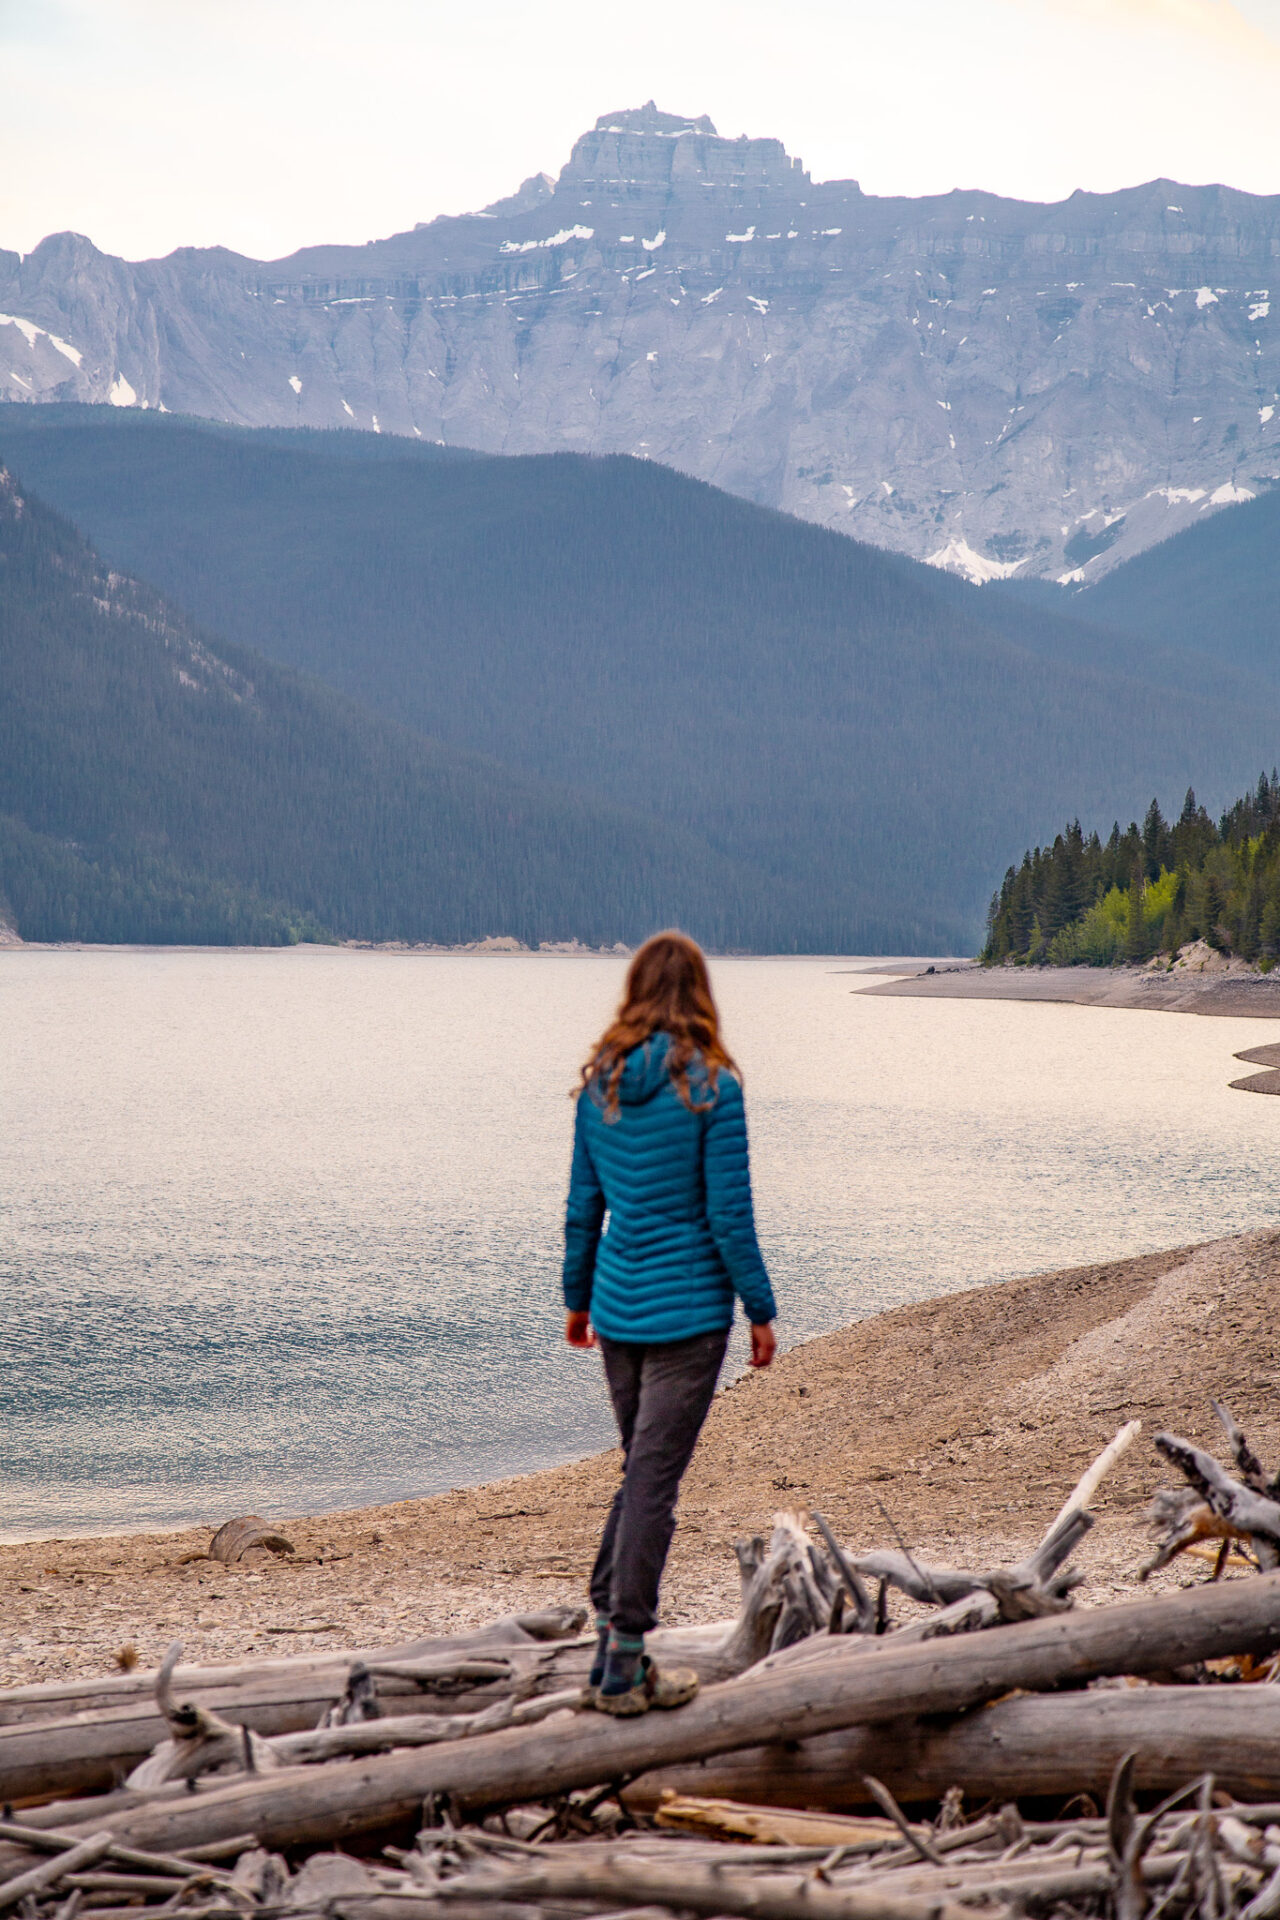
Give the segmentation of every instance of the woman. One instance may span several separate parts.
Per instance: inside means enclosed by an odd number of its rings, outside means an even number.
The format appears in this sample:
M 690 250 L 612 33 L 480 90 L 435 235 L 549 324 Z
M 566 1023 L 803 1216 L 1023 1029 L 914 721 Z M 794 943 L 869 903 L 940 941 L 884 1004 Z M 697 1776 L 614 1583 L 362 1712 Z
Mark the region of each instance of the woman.
M 658 1590 L 672 1534 L 678 1489 L 714 1394 L 738 1294 L 751 1324 L 751 1366 L 767 1367 L 773 1359 L 775 1303 L 754 1229 L 743 1099 L 738 1071 L 722 1042 L 705 960 L 697 944 L 678 932 L 652 937 L 633 957 L 619 1010 L 581 1072 L 567 1213 L 564 1279 L 567 1342 L 580 1350 L 599 1344 L 624 1454 L 623 1478 L 608 1515 L 590 1585 L 599 1642 L 584 1701 L 604 1712 L 623 1716 L 682 1704 L 697 1691 L 696 1675 L 682 1671 L 660 1675 L 644 1651 L 644 1634 L 656 1624 Z

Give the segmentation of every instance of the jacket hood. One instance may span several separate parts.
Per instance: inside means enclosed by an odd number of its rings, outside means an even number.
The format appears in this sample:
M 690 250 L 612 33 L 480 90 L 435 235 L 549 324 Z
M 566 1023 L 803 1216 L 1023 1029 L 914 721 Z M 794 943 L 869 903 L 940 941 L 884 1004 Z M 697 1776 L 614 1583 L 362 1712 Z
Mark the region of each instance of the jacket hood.
M 618 1090 L 620 1103 L 626 1105 L 641 1105 L 652 1099 L 669 1082 L 668 1059 L 671 1047 L 670 1037 L 665 1033 L 656 1033 L 627 1056 Z

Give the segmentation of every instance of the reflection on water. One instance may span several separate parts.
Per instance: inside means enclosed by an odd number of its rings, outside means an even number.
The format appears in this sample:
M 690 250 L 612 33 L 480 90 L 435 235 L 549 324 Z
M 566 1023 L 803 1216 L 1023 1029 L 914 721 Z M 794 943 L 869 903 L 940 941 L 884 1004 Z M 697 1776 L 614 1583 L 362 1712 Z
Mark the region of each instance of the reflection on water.
M 321 1509 L 441 1489 L 574 1456 L 611 1437 L 596 1365 L 559 1345 L 558 1240 L 576 1066 L 615 1000 L 623 965 L 614 959 L 443 957 L 295 950 L 251 953 L 13 952 L 0 955 L 0 1531 L 12 1534 L 217 1520 L 237 1511 Z M 1232 1052 L 1268 1036 L 1262 1022 L 1056 1006 L 866 998 L 846 960 L 720 960 L 713 968 L 731 1045 L 745 1070 L 760 1225 L 789 1343 L 895 1303 L 1011 1275 L 1210 1237 L 1275 1217 L 1274 1150 L 1280 1104 L 1228 1091 Z

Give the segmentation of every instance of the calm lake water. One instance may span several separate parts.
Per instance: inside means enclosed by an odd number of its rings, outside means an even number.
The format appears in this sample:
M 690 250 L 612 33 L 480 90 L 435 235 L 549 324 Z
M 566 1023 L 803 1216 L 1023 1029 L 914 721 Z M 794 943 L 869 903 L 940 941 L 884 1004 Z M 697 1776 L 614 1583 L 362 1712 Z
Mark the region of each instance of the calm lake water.
M 0 1533 L 8 1537 L 318 1510 L 437 1490 L 573 1457 L 611 1438 L 597 1363 L 560 1345 L 559 1230 L 576 1066 L 616 999 L 625 963 L 610 959 L 407 956 L 299 949 L 276 952 L 5 952 L 0 958 Z M 1057 1006 L 859 997 L 858 961 L 719 960 L 713 969 L 730 1043 L 745 1071 L 760 1229 L 788 1344 L 894 1304 L 1005 1277 L 1213 1236 L 1275 1219 L 1280 1102 L 1228 1091 L 1235 1051 L 1270 1037 L 1269 1023 Z

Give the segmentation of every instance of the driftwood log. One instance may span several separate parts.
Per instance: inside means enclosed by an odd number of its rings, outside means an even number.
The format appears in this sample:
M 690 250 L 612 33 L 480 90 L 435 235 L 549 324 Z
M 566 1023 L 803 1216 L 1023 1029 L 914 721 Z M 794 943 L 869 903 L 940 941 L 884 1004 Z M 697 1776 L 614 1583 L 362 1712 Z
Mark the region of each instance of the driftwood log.
M 235 1518 L 226 1522 L 215 1532 L 208 1550 L 208 1558 L 229 1566 L 237 1564 L 251 1548 L 260 1547 L 277 1554 L 292 1555 L 295 1551 L 293 1544 L 258 1515 L 249 1515 Z
M 503 1623 L 508 1636 L 471 1636 L 471 1644 L 363 1655 L 348 1669 L 320 1662 L 276 1663 L 226 1679 L 209 1669 L 211 1684 L 199 1686 L 199 1671 L 177 1666 L 181 1648 L 173 1649 L 154 1680 L 154 1697 L 92 1714 L 0 1726 L 0 1801 L 84 1794 L 113 1787 L 126 1773 L 130 1787 L 155 1788 L 168 1781 L 227 1768 L 266 1772 L 277 1763 L 276 1736 L 311 1733 L 300 1745 L 280 1747 L 278 1756 L 292 1762 L 326 1752 L 361 1753 L 383 1750 L 390 1742 L 376 1735 L 324 1742 L 312 1729 L 370 1718 L 441 1716 L 440 1729 L 408 1728 L 405 1744 L 423 1745 L 509 1724 L 519 1702 L 580 1691 L 595 1648 L 595 1635 L 536 1639 L 527 1629 L 527 1620 Z M 811 1547 L 793 1516 L 780 1516 L 772 1541 L 744 1572 L 743 1607 L 737 1621 L 657 1632 L 650 1638 L 654 1654 L 692 1667 L 706 1684 L 722 1680 L 755 1665 L 778 1641 L 780 1621 L 809 1635 L 825 1624 L 831 1607 L 824 1598 L 811 1605 Z M 547 1623 L 578 1627 L 580 1614 Z
M 170 1677 L 177 1693 L 196 1695 L 222 1712 L 228 1709 L 232 1693 L 251 1695 L 258 1690 L 275 1701 L 287 1700 L 291 1687 L 301 1701 L 332 1700 L 342 1693 L 351 1663 L 358 1660 L 370 1664 L 462 1656 L 496 1648 L 538 1648 L 578 1638 L 588 1615 L 583 1607 L 558 1607 L 539 1612 L 505 1616 L 480 1629 L 458 1635 L 426 1638 L 392 1647 L 282 1656 L 219 1666 L 179 1666 Z M 152 1709 L 159 1670 L 136 1669 L 126 1674 L 23 1685 L 0 1691 L 0 1727 L 29 1723 L 38 1718 L 61 1719 L 84 1713 L 120 1710 L 137 1704 Z
M 340 1665 L 334 1656 L 303 1656 L 221 1669 L 181 1668 L 173 1651 L 159 1675 L 14 1689 L 0 1696 L 0 1801 L 109 1791 L 125 1775 L 133 1787 L 155 1789 L 168 1780 L 238 1767 L 266 1772 L 276 1761 L 382 1751 L 389 1743 L 377 1734 L 329 1742 L 311 1739 L 276 1748 L 278 1738 L 354 1723 L 442 1715 L 440 1730 L 406 1725 L 404 1744 L 425 1745 L 481 1732 L 519 1719 L 500 1705 L 559 1695 L 583 1684 L 594 1646 L 593 1636 L 580 1636 L 581 1610 L 555 1609 L 541 1615 L 511 1616 L 478 1633 L 355 1655 Z M 779 1515 L 769 1544 L 760 1538 L 738 1546 L 743 1596 L 737 1622 L 654 1634 L 654 1655 L 692 1666 L 706 1685 L 764 1663 L 829 1658 L 834 1651 L 882 1645 L 889 1581 L 935 1601 L 961 1596 L 930 1619 L 895 1631 L 901 1641 L 968 1631 L 1065 1608 L 1078 1577 L 1062 1564 L 1092 1522 L 1081 1506 L 1137 1428 L 1132 1422 L 1094 1462 L 1035 1551 L 1016 1567 L 973 1573 L 924 1568 L 907 1553 L 876 1567 L 881 1583 L 877 1605 L 821 1515 L 816 1517 L 827 1551 L 808 1539 L 800 1516 Z
M 681 1712 L 618 1722 L 571 1711 L 544 1722 L 534 1735 L 518 1728 L 438 1746 L 215 1784 L 198 1795 L 125 1809 L 109 1818 L 112 1838 L 149 1850 L 173 1852 L 251 1830 L 269 1847 L 324 1841 L 412 1821 L 427 1796 L 449 1797 L 465 1808 L 512 1804 L 636 1777 L 642 1773 L 776 1741 L 799 1741 L 844 1729 L 972 1708 L 1017 1688 L 1043 1690 L 1111 1674 L 1143 1674 L 1230 1655 L 1271 1656 L 1280 1646 L 1280 1576 L 1268 1575 L 1149 1600 L 1021 1622 L 990 1633 L 897 1646 L 890 1641 L 848 1657 L 751 1675 L 707 1689 Z
M 846 1809 L 865 1802 L 861 1776 L 874 1773 L 901 1799 L 918 1803 L 940 1798 L 957 1781 L 978 1801 L 1091 1794 L 1101 1802 L 1115 1768 L 1126 1752 L 1136 1753 L 1136 1786 L 1143 1791 L 1170 1792 L 1194 1775 L 1209 1772 L 1223 1789 L 1244 1799 L 1280 1797 L 1280 1689 L 1266 1686 L 1173 1686 L 1014 1696 L 945 1722 L 915 1719 L 845 1730 L 793 1743 L 776 1743 L 647 1773 L 627 1791 L 628 1804 L 650 1811 L 666 1792 L 802 1808 Z
M 113 1836 L 107 1831 L 80 1839 L 67 1850 L 35 1866 L 0 1883 L 0 1910 L 7 1909 L 57 1883 L 67 1874 L 100 1860 L 112 1843 Z

